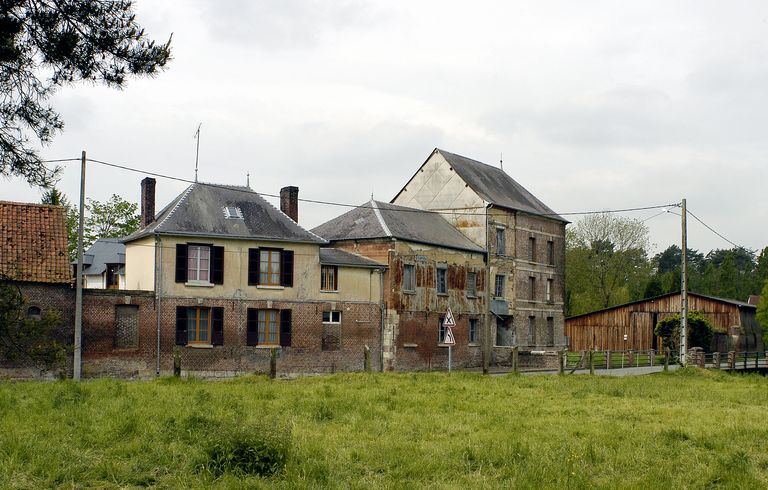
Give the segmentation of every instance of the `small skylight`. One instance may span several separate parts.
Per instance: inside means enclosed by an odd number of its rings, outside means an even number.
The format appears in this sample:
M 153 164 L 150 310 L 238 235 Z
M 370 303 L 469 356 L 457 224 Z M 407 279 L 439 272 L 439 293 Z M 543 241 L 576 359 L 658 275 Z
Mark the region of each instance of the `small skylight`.
M 238 207 L 230 206 L 226 206 L 222 208 L 226 219 L 243 219 L 243 215 L 241 209 Z

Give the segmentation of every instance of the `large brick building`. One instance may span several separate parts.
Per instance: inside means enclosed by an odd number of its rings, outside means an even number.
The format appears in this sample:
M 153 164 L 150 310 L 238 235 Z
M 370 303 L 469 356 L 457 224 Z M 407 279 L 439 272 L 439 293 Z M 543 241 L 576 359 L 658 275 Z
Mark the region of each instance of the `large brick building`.
M 566 221 L 499 168 L 441 150 L 436 148 L 391 202 L 396 204 L 440 213 L 456 228 L 487 253 L 486 285 L 489 298 L 486 331 L 486 354 L 491 362 L 508 357 L 508 349 L 513 346 L 535 353 L 564 347 L 565 235 Z
M 284 188 L 280 211 L 248 187 L 193 183 L 159 213 L 154 214 L 154 178 L 142 181 L 142 230 L 124 239 L 126 291 L 91 291 L 85 302 L 83 368 L 84 374 L 145 375 L 171 372 L 175 352 L 180 357 L 182 370 L 210 377 L 268 370 L 271 349 L 278 348 L 277 368 L 282 374 L 363 369 L 365 350 L 370 350 L 373 369 L 380 369 L 381 274 L 386 266 L 348 252 L 325 250 L 326 241 L 298 225 L 298 188 Z
M 388 265 L 383 281 L 385 315 L 383 326 L 384 366 L 389 370 L 422 370 L 446 368 L 448 363 L 448 348 L 443 343 L 445 335 L 443 323 L 448 307 L 452 310 L 457 325 L 453 330 L 456 342 L 453 348 L 453 362 L 460 367 L 479 366 L 481 358 L 481 327 L 485 312 L 485 251 L 453 227 L 440 214 L 371 200 L 334 219 L 315 228 L 313 232 L 330 240 L 334 248 L 362 255 Z

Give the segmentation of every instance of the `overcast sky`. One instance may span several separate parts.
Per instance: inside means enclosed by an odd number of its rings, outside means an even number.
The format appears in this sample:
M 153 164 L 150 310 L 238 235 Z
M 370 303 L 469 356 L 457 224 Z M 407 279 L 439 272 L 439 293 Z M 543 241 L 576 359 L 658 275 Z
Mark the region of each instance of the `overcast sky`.
M 298 185 L 301 198 L 359 204 L 371 198 L 389 202 L 436 146 L 496 166 L 502 153 L 505 171 L 558 213 L 671 204 L 687 198 L 689 210 L 732 241 L 755 250 L 768 244 L 768 1 L 521 2 L 235 0 L 137 1 L 137 17 L 150 35 L 163 43 L 173 32 L 173 62 L 155 79 L 133 79 L 122 92 L 88 84 L 61 90 L 52 101 L 66 122 L 65 130 L 42 154 L 48 159 L 78 157 L 83 149 L 91 158 L 187 178 L 194 178 L 195 130 L 201 121 L 200 181 L 245 185 L 247 172 L 254 191 L 277 194 L 284 185 Z M 142 175 L 91 165 L 88 171 L 87 196 L 105 201 L 113 192 L 138 203 Z M 646 221 L 658 250 L 679 241 L 680 217 L 665 213 Z M 300 203 L 300 223 L 309 229 L 344 212 L 346 208 Z M 704 251 L 731 246 L 694 221 L 689 224 L 689 247 Z M 40 193 L 18 179 L 0 180 L 0 194 L 4 200 L 38 201 Z M 68 165 L 59 186 L 76 202 L 79 182 L 79 164 Z M 158 210 L 187 186 L 183 183 L 158 179 Z M 658 210 L 626 214 L 643 220 L 658 214 Z

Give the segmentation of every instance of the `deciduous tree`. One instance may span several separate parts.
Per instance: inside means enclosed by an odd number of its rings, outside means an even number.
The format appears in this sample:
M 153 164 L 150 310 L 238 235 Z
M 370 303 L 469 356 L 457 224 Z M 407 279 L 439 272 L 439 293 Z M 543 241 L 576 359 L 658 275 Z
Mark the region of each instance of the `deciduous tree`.
M 140 217 L 138 213 L 138 205 L 127 201 L 114 193 L 109 200 L 103 203 L 89 198 L 86 205 L 87 217 L 84 224 L 84 245 L 86 249 L 99 238 L 112 237 L 124 237 L 138 230 L 140 225 Z
M 650 266 L 647 258 L 648 240 L 648 231 L 643 222 L 606 213 L 587 216 L 578 222 L 566 233 L 566 286 L 570 299 L 570 314 L 578 314 L 641 298 L 650 273 Z

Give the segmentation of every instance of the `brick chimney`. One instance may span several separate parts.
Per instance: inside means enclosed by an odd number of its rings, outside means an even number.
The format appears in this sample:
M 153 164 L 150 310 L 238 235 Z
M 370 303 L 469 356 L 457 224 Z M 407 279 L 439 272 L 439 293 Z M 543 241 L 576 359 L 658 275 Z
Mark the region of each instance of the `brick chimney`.
M 299 188 L 294 186 L 288 186 L 282 188 L 280 192 L 280 210 L 284 213 L 297 223 L 298 223 L 298 196 Z
M 155 191 L 156 181 L 154 178 L 146 177 L 141 182 L 141 227 L 144 228 L 153 222 L 155 218 Z

